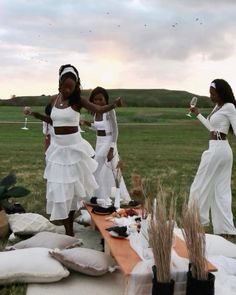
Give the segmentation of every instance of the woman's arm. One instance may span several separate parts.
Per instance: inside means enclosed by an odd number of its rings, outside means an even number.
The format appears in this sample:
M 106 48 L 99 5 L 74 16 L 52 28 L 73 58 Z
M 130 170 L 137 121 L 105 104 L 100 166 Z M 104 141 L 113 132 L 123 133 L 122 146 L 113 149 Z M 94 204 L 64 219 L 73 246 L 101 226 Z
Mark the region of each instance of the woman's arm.
M 208 120 L 202 115 L 197 107 L 192 107 L 191 106 L 190 111 L 195 114 L 199 121 L 210 131 L 211 127 L 209 120 Z
M 109 123 L 111 128 L 110 128 L 112 133 L 111 136 L 112 139 L 111 140 L 110 148 L 107 155 L 107 160 L 108 162 L 112 160 L 114 156 L 114 149 L 116 145 L 118 137 L 118 129 L 117 124 L 116 115 L 114 110 L 112 110 L 108 113 L 109 119 Z
M 30 107 L 27 107 L 27 109 L 25 108 L 23 112 L 25 116 L 26 114 L 27 116 L 29 115 L 34 117 L 40 120 L 50 124 L 52 125 L 52 121 L 50 117 L 46 115 L 41 114 L 37 112 L 33 112 Z
M 81 97 L 81 106 L 94 113 L 104 113 L 109 111 L 115 108 L 116 107 L 120 107 L 122 106 L 122 102 L 120 98 L 118 98 L 112 103 L 104 106 L 100 106 L 92 103 L 85 99 L 86 98 Z
M 227 114 L 231 125 L 235 136 L 236 136 L 236 110 L 235 106 L 231 103 L 228 103 L 227 106 Z
M 118 136 L 118 127 L 117 123 L 116 114 L 114 110 L 113 110 L 109 112 L 109 120 L 111 127 L 112 134 L 111 138 L 112 136 L 112 141 L 110 146 L 114 148 L 117 142 Z
M 197 116 L 198 119 L 210 132 L 211 128 L 210 121 L 204 117 L 200 112 Z

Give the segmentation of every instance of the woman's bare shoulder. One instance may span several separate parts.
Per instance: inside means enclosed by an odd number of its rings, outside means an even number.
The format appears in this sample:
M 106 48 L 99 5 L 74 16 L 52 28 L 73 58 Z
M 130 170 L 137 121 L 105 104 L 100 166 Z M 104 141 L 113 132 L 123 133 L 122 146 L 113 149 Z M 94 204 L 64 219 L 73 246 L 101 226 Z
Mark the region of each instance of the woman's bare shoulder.
M 52 95 L 50 98 L 49 103 L 53 105 L 56 100 L 58 96 L 58 94 L 54 94 L 56 95 Z

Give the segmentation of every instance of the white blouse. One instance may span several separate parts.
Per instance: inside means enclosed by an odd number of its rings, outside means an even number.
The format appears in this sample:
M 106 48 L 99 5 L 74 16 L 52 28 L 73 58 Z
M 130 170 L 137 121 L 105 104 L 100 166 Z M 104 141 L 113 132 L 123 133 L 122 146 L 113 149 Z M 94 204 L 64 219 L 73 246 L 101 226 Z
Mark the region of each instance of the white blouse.
M 118 137 L 118 131 L 116 115 L 115 110 L 112 110 L 103 114 L 103 120 L 101 121 L 94 121 L 91 125 L 92 129 L 101 130 L 105 130 L 107 135 L 110 135 L 111 137 L 111 142 L 110 147 L 115 147 Z
M 197 117 L 202 124 L 210 131 L 217 131 L 226 134 L 228 134 L 229 128 L 231 124 L 235 137 L 236 135 L 236 110 L 235 106 L 231 103 L 225 103 L 220 109 L 216 110 L 218 106 L 216 104 L 216 106 L 213 110 L 214 113 L 206 119 L 202 114 L 198 114 Z

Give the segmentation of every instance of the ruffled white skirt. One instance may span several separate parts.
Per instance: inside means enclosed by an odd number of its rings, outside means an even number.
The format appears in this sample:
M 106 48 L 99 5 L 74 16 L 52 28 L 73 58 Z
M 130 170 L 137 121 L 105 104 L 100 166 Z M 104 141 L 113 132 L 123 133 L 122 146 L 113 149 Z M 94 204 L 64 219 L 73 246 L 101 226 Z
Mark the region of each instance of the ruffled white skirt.
M 50 145 L 46 153 L 46 166 L 44 174 L 44 178 L 47 179 L 47 192 L 46 196 L 47 202 L 47 213 L 51 215 L 50 220 L 66 219 L 70 211 L 79 209 L 82 205 L 83 201 L 87 196 L 91 196 L 98 187 L 98 186 L 93 174 L 97 167 L 97 162 L 91 158 L 88 152 L 84 148 L 84 141 L 79 132 L 66 135 L 54 135 Z

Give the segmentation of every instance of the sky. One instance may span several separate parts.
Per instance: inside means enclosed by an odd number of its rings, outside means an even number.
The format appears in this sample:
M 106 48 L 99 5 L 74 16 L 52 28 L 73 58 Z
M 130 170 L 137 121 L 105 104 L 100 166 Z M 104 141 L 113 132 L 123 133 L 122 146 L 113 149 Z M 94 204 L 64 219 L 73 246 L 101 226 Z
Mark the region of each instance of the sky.
M 0 0 L 0 99 L 6 99 L 15 96 L 31 95 L 54 94 L 58 92 L 58 70 L 61 65 L 69 63 L 78 68 L 83 89 L 89 89 L 99 86 L 109 89 L 116 88 L 159 89 L 184 90 L 200 95 L 208 95 L 210 81 L 216 78 L 222 78 L 228 81 L 236 94 L 236 0 L 82 0 Z

